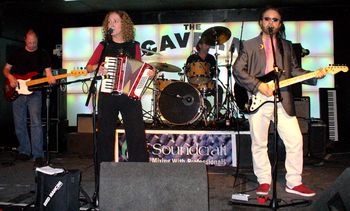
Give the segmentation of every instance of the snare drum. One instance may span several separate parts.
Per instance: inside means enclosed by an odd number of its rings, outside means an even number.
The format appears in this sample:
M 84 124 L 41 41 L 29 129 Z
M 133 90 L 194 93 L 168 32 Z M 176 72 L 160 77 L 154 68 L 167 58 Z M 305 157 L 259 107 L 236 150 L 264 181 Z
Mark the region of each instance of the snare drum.
M 191 63 L 187 66 L 186 75 L 188 79 L 188 81 L 192 84 L 202 84 L 207 83 L 210 79 L 210 64 L 206 62 L 195 62 Z
M 173 124 L 180 125 L 185 125 L 194 123 L 201 115 L 204 104 L 203 98 L 198 90 L 188 83 L 182 82 L 173 82 L 164 88 L 164 90 L 162 91 L 158 100 L 158 109 L 163 117 L 168 121 Z

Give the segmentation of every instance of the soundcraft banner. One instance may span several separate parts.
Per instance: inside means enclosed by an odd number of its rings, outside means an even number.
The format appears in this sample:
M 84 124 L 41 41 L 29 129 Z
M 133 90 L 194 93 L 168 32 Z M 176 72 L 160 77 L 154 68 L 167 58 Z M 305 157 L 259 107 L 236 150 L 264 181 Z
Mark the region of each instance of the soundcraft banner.
M 207 165 L 218 166 L 236 166 L 236 148 L 235 133 L 228 131 L 198 131 L 176 130 L 146 130 L 147 147 L 149 152 L 150 162 L 159 163 L 180 163 L 203 162 Z M 115 162 L 122 162 L 127 161 L 127 148 L 124 130 L 118 128 L 116 131 L 115 158 Z

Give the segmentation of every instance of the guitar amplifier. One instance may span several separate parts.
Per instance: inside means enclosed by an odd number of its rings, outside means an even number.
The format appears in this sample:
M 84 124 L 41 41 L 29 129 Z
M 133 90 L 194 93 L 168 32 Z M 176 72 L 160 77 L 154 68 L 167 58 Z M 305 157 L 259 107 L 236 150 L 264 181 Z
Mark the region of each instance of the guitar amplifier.
M 301 134 L 307 134 L 309 130 L 310 120 L 310 98 L 305 96 L 304 97 L 300 97 L 294 98 L 295 108 L 296 114 L 301 132 L 303 133 Z

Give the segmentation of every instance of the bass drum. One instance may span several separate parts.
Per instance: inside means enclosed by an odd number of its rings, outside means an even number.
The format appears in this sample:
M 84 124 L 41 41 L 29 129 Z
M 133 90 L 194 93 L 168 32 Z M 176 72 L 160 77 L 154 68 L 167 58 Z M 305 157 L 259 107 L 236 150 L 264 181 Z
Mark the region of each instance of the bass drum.
M 198 90 L 188 83 L 182 82 L 173 82 L 164 88 L 160 95 L 158 105 L 158 109 L 163 117 L 168 121 L 173 124 L 178 125 L 186 125 L 194 123 L 201 115 L 204 104 L 203 98 Z

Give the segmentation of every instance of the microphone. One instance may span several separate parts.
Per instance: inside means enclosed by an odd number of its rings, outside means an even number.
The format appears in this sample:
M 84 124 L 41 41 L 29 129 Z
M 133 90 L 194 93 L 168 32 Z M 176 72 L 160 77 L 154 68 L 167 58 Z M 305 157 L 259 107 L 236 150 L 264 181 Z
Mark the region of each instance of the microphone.
M 268 31 L 270 35 L 273 34 L 274 27 L 270 26 L 269 28 L 268 26 Z
M 110 76 L 108 75 L 99 75 L 94 78 L 97 80 L 110 79 Z M 90 77 L 90 80 L 93 80 L 94 77 Z
M 109 28 L 107 31 L 107 35 L 111 35 L 113 33 L 114 29 L 113 28 Z

